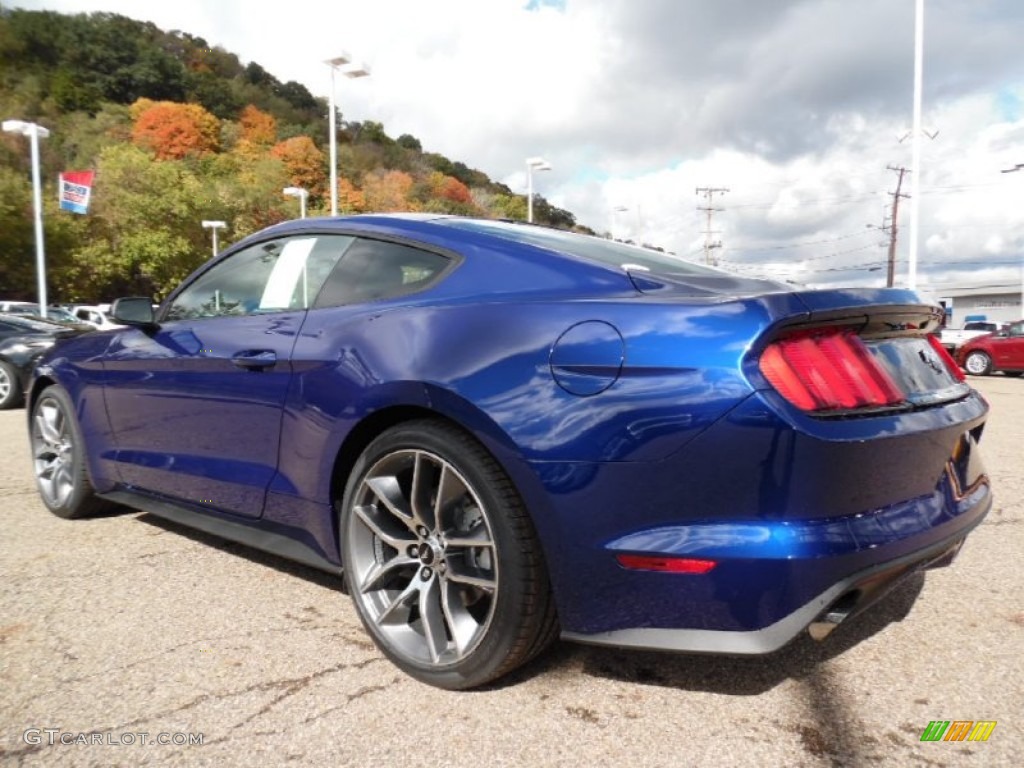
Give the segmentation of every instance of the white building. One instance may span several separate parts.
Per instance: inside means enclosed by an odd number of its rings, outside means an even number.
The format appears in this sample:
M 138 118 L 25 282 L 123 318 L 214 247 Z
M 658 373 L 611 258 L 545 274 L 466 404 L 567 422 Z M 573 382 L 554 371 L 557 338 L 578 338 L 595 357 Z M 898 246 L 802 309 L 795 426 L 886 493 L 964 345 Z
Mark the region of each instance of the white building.
M 975 320 L 985 320 L 997 322 L 1010 322 L 1024 318 L 1024 309 L 1021 304 L 1022 298 L 1021 290 L 1004 289 L 965 289 L 958 291 L 947 291 L 938 297 L 939 303 L 945 305 L 947 317 L 947 325 L 951 327 L 961 327 L 967 322 Z

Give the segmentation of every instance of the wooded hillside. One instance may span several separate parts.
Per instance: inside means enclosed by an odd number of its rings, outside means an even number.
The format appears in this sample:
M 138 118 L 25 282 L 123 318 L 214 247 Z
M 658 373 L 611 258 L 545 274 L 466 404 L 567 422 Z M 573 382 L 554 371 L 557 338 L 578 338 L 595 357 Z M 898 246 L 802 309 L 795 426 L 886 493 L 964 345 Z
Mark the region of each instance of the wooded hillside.
M 243 64 L 237 56 L 184 31 L 162 31 L 154 25 L 107 13 L 71 15 L 0 9 L 0 117 L 36 122 L 52 131 L 41 147 L 48 282 L 51 301 L 101 301 L 128 294 L 163 296 L 210 255 L 210 235 L 199 223 L 206 218 L 229 223 L 220 240 L 226 245 L 265 226 L 298 216 L 298 202 L 281 194 L 285 186 L 309 189 L 309 216 L 329 213 L 328 104 L 297 82 L 282 83 L 255 62 Z M 348 121 L 338 114 L 339 208 L 341 212 L 423 211 L 526 219 L 526 199 L 474 169 L 423 148 L 415 136 L 390 137 L 381 123 Z M 0 133 L 0 298 L 32 300 L 36 295 L 29 152 L 25 137 Z M 89 214 L 82 216 L 58 210 L 57 175 L 64 170 L 95 170 L 97 175 Z M 536 196 L 534 214 L 537 223 L 578 230 L 574 216 Z

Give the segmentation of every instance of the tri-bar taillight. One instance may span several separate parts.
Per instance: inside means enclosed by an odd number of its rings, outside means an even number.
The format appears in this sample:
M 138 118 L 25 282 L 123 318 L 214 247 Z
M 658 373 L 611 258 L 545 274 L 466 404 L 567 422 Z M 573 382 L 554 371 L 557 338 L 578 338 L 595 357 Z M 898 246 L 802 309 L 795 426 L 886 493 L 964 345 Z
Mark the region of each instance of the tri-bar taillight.
M 930 344 L 934 350 L 957 381 L 962 382 L 966 381 L 966 376 L 947 349 L 942 344 L 938 336 L 931 334 L 928 338 Z
M 761 355 L 759 364 L 761 372 L 784 398 L 802 410 L 815 412 L 839 411 L 896 406 L 905 402 L 905 395 L 887 372 L 873 357 L 859 336 L 848 327 L 801 333 L 772 342 Z

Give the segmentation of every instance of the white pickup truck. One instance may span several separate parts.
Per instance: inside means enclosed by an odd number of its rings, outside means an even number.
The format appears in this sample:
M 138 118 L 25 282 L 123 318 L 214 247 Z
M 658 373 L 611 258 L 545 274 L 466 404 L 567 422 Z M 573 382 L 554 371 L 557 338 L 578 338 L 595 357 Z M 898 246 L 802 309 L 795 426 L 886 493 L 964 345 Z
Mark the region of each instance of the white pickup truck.
M 973 321 L 965 323 L 963 329 L 949 328 L 943 328 L 939 334 L 940 343 L 952 354 L 961 345 L 974 338 L 996 332 L 1001 328 L 999 323 L 988 321 Z

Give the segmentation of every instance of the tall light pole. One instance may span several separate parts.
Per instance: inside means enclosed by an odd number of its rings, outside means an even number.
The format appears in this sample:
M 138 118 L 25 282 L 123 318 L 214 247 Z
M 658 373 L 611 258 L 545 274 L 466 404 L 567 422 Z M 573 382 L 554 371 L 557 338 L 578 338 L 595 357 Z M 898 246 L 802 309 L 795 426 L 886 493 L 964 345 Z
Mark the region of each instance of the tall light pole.
M 1022 257 L 1021 278 L 1021 308 L 1020 317 L 1024 319 L 1024 257 Z M 1024 171 L 1024 163 L 1017 163 L 1014 167 L 1002 170 L 1001 173 L 1010 173 Z
M 17 120 L 5 120 L 2 124 L 3 131 L 28 136 L 30 140 L 31 166 L 33 189 L 34 223 L 36 250 L 37 287 L 40 316 L 47 318 L 47 302 L 44 241 L 42 221 L 42 205 L 39 150 L 39 139 L 49 137 L 49 130 L 35 123 Z
M 527 219 L 529 223 L 533 223 L 533 200 L 534 196 L 533 189 L 533 171 L 547 171 L 552 170 L 551 164 L 542 157 L 532 157 L 526 159 L 527 172 L 528 178 L 528 215 Z
M 923 71 L 923 34 L 924 0 L 916 0 L 915 11 L 915 60 L 914 73 L 912 166 L 910 201 L 911 202 L 908 271 L 908 288 L 916 291 L 917 279 L 919 223 L 920 187 L 922 173 L 921 162 L 922 127 L 921 122 Z
M 212 233 L 212 251 L 214 259 L 218 254 L 218 245 L 217 230 L 226 227 L 226 222 L 213 220 L 202 220 L 202 227 L 211 229 Z
M 616 240 L 615 233 L 617 217 L 616 214 L 621 213 L 628 212 L 629 208 L 623 205 L 613 206 L 611 210 L 611 240 Z
M 370 74 L 369 69 L 364 65 L 352 64 L 350 55 L 343 53 L 324 62 L 331 68 L 331 83 L 329 103 L 330 112 L 329 117 L 330 171 L 331 201 L 331 216 L 338 216 L 337 173 L 337 151 L 335 87 L 335 72 L 340 70 L 345 77 L 354 78 L 364 77 Z
M 309 193 L 306 189 L 299 187 L 285 187 L 282 191 L 285 196 L 298 197 L 300 201 L 300 218 L 304 219 L 306 216 L 306 201 Z

